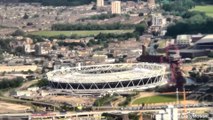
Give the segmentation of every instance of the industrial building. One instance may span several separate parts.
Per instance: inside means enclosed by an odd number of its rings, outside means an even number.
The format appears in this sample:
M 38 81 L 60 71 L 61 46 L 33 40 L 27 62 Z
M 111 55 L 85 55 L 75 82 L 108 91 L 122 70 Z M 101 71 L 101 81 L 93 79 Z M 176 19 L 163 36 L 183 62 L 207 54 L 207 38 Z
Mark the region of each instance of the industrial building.
M 191 58 L 192 59 L 196 57 L 209 56 L 207 55 L 211 52 L 207 50 L 190 49 L 181 49 L 180 51 L 179 49 L 179 53 L 182 59 L 183 58 Z M 175 54 L 177 52 L 174 50 L 169 50 L 170 55 L 171 54 Z
M 209 34 L 211 35 L 207 35 L 199 40 L 195 43 L 195 48 L 198 49 L 213 49 L 213 34 Z
M 164 78 L 164 76 L 166 68 L 164 65 L 148 63 L 125 63 L 123 64 L 104 64 L 100 65 L 82 66 L 75 67 L 55 70 L 47 73 L 47 77 L 50 84 L 52 88 L 63 91 L 71 92 L 76 93 L 105 93 L 122 92 L 136 90 L 143 90 L 156 87 L 167 83 L 167 82 Z

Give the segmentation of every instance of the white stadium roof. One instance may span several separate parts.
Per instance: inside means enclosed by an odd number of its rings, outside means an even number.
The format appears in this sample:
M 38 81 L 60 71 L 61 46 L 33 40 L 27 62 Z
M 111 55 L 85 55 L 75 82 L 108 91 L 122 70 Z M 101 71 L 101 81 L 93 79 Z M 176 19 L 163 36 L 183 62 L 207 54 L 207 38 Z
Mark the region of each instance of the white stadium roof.
M 150 78 L 164 75 L 166 67 L 164 65 L 149 63 L 125 63 L 123 64 L 108 64 L 100 65 L 86 66 L 69 68 L 63 69 L 55 70 L 51 72 L 47 73 L 47 78 L 48 76 L 49 81 L 63 83 L 100 83 L 111 82 L 124 81 L 142 79 L 146 78 Z

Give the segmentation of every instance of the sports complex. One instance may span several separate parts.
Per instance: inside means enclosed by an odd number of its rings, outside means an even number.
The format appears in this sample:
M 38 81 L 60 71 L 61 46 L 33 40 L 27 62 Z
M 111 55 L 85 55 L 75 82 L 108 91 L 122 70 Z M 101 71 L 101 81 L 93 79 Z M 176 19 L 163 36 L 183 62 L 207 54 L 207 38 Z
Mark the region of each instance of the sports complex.
M 147 89 L 156 87 L 166 83 L 167 82 L 164 78 L 165 73 L 166 69 L 166 66 L 158 64 L 148 63 L 124 63 L 120 64 L 107 64 L 97 65 L 83 66 L 71 67 L 62 69 L 58 69 L 47 73 L 47 77 L 50 85 L 53 88 L 58 90 L 67 91 L 75 93 L 104 93 L 121 92 L 137 90 L 145 90 Z

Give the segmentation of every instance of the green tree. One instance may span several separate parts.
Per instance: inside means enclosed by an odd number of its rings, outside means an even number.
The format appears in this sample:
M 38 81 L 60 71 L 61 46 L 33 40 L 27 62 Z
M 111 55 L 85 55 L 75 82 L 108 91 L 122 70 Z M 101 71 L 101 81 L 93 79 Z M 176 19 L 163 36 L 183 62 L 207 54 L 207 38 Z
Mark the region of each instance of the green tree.
M 14 88 L 18 87 L 22 85 L 24 81 L 24 78 L 20 77 L 18 77 L 11 80 L 5 79 L 4 79 L 0 81 L 0 89 Z
M 13 35 L 11 36 L 24 36 L 25 34 L 25 32 L 19 29 L 17 30 L 11 34 Z
M 15 49 L 15 53 L 18 55 L 23 55 L 24 54 L 24 50 L 22 46 L 21 48 L 20 46 L 16 48 Z
M 98 15 L 94 15 L 88 18 L 83 18 L 82 20 L 90 19 L 95 20 L 101 20 L 113 18 L 118 16 L 120 15 L 114 14 L 102 14 Z
M 146 28 L 144 24 L 138 24 L 137 26 L 136 24 L 135 31 L 135 32 L 139 34 L 140 35 L 142 35 L 145 31 Z
M 23 19 L 28 19 L 30 17 L 25 13 L 23 17 Z
M 11 47 L 10 49 L 9 43 L 15 39 L 0 39 L 0 54 L 1 56 L 3 52 L 11 52 Z M 3 57 L 3 56 L 2 55 L 2 57 Z
M 48 85 L 49 83 L 47 79 L 42 79 L 40 80 L 39 80 L 37 84 L 39 88 L 40 87 L 43 87 Z
M 213 33 L 213 18 L 208 17 L 202 13 L 200 12 L 190 12 L 183 15 L 185 18 L 182 20 L 181 20 L 174 24 L 170 25 L 167 29 L 167 31 L 166 35 L 169 36 L 175 37 L 180 34 L 196 34 L 198 33 L 209 34 Z
M 27 72 L 29 73 L 27 74 L 33 74 L 34 72 L 33 71 L 29 69 Z
M 195 4 L 193 0 L 173 0 L 175 1 L 165 2 L 163 3 L 162 8 L 166 11 L 168 12 L 181 14 L 187 11 L 189 10 L 187 9 L 190 9 L 195 6 Z
M 119 23 L 107 24 L 98 24 L 90 23 L 84 24 L 80 23 L 76 24 L 53 24 L 51 28 L 53 30 L 61 31 L 62 30 L 117 30 L 128 29 L 132 29 L 136 26 L 132 24 L 122 24 L 118 22 Z
M 46 38 L 38 35 L 28 35 L 30 34 L 26 35 L 26 36 L 31 38 L 33 41 L 33 43 L 42 42 L 44 42 L 44 38 Z

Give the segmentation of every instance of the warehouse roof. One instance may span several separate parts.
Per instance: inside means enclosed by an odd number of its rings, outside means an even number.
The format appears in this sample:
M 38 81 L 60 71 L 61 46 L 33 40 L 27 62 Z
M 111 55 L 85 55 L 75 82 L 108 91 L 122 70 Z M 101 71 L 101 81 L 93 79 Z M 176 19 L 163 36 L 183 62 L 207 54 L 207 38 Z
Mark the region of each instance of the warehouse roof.
M 213 34 L 208 34 L 210 35 L 207 35 L 198 41 L 197 40 L 196 44 L 209 43 L 213 42 Z

